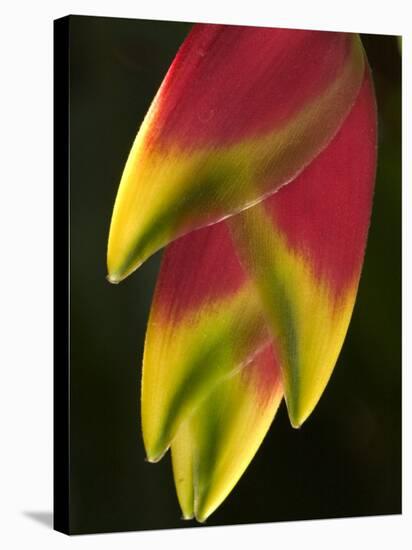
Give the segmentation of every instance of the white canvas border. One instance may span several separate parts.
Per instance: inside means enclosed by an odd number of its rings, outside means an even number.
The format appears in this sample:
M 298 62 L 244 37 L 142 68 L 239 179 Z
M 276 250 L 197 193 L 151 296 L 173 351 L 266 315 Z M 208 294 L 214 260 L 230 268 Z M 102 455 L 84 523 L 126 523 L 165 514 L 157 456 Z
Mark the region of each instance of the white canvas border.
M 77 14 L 170 20 L 222 22 L 268 26 L 326 29 L 403 35 L 403 257 L 404 261 L 403 282 L 403 342 L 404 466 L 410 461 L 410 414 L 411 379 L 406 371 L 411 349 L 409 312 L 412 305 L 407 283 L 411 278 L 411 251 L 408 245 L 411 232 L 411 193 L 406 184 L 412 172 L 407 152 L 411 131 L 410 96 L 409 90 L 412 40 L 407 2 L 392 0 L 388 2 L 349 0 L 334 3 L 314 0 L 305 3 L 291 0 L 282 3 L 257 0 L 246 4 L 209 0 L 202 4 L 183 0 L 138 2 L 133 0 L 23 2 L 17 1 L 3 5 L 0 24 L 1 80 L 0 124 L 2 143 L 0 191 L 1 195 L 0 238 L 1 264 L 0 277 L 1 345 L 0 424 L 1 442 L 0 465 L 0 544 L 6 549 L 33 547 L 60 549 L 70 546 L 93 548 L 114 548 L 159 547 L 178 548 L 271 547 L 303 548 L 311 550 L 370 547 L 374 549 L 393 547 L 400 550 L 407 548 L 407 533 L 411 523 L 411 493 L 410 468 L 404 467 L 404 513 L 400 516 L 300 522 L 218 528 L 147 532 L 76 537 L 71 539 L 50 530 L 28 518 L 25 511 L 51 511 L 52 503 L 52 19 L 72 13 Z M 32 287 L 27 289 L 27 271 L 31 275 Z

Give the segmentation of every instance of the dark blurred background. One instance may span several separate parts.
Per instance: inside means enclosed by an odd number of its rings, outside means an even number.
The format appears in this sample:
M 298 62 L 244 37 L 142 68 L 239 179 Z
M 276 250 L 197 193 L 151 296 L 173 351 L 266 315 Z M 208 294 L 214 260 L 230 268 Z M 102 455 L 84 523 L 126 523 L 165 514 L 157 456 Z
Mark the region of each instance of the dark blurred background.
M 111 213 L 120 177 L 135 134 L 177 50 L 192 25 L 185 23 L 164 22 L 75 16 L 70 19 L 70 62 L 71 296 L 71 488 L 71 531 L 76 533 L 197 526 L 194 522 L 182 522 L 175 493 L 169 455 L 156 465 L 145 463 L 140 426 L 139 401 L 141 364 L 145 329 L 161 254 L 153 256 L 135 274 L 117 287 L 106 282 L 106 246 Z M 310 420 L 299 430 L 292 430 L 283 404 L 270 431 L 251 465 L 224 504 L 212 516 L 205 525 L 217 525 L 401 513 L 401 60 L 398 42 L 394 36 L 362 35 L 375 81 L 379 113 L 379 160 L 375 201 L 365 264 L 353 319 L 333 377 Z

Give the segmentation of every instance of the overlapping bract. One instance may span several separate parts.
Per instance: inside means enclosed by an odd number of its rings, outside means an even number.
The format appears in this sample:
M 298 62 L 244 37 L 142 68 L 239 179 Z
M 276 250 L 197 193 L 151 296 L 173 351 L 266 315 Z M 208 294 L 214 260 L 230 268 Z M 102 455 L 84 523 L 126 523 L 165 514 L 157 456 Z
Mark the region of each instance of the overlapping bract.
M 185 41 L 165 79 L 140 130 L 125 167 L 112 218 L 108 255 L 109 279 L 118 283 L 158 248 L 175 239 L 166 249 L 153 301 L 146 337 L 142 383 L 142 415 L 143 435 L 148 458 L 155 462 L 171 447 L 176 488 L 183 515 L 203 521 L 224 500 L 251 461 L 268 429 L 284 394 L 292 426 L 300 426 L 313 411 L 329 379 L 343 343 L 354 304 L 364 254 L 372 200 L 376 155 L 376 110 L 371 79 L 359 37 L 349 34 L 206 25 L 197 25 Z
M 356 97 L 364 72 L 364 58 L 359 36 L 350 34 L 210 25 L 196 25 L 177 55 L 139 131 L 125 167 L 115 204 L 109 238 L 108 265 L 110 281 L 118 282 L 133 271 L 149 256 L 172 240 L 196 228 L 213 223 L 257 202 L 290 180 L 324 148 L 347 114 Z
M 184 517 L 188 519 L 194 517 L 199 521 L 204 521 L 223 501 L 246 469 L 259 447 L 275 415 L 283 395 L 278 364 L 271 344 L 269 343 L 257 351 L 247 364 L 216 385 L 201 402 L 191 415 L 181 423 L 171 445 L 173 469 L 177 493 Z

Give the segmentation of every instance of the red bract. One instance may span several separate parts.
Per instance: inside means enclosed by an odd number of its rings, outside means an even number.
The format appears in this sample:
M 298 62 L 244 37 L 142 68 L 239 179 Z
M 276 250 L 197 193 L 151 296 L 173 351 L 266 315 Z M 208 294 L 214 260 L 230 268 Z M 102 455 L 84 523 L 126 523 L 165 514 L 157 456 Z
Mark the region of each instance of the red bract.
M 109 238 L 108 259 L 109 279 L 117 283 L 139 266 L 147 257 L 172 240 L 194 229 L 216 222 L 258 202 L 295 177 L 327 144 L 336 132 L 353 104 L 362 82 L 365 62 L 362 47 L 358 36 L 349 34 L 206 25 L 194 28 L 179 52 L 155 98 L 138 134 L 127 161 L 115 204 Z

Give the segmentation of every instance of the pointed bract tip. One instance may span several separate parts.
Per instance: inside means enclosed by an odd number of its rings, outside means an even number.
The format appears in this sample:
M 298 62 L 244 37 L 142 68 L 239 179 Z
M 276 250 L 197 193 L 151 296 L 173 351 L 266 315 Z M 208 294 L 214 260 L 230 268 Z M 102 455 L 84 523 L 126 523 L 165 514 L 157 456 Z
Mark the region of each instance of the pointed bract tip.
M 156 453 L 151 453 L 147 452 L 146 455 L 146 459 L 145 457 L 146 462 L 153 463 L 157 463 L 163 458 L 166 453 L 168 449 L 168 447 L 165 448 L 165 449 L 160 452 Z
M 132 267 L 125 269 L 112 266 L 110 260 L 108 263 L 108 273 L 106 277 L 107 281 L 113 284 L 117 284 L 121 282 L 127 278 L 143 264 L 143 261 L 135 262 Z
M 288 408 L 288 413 L 291 426 L 295 429 L 301 429 L 303 425 L 311 415 L 312 411 L 313 413 L 313 408 L 309 410 L 307 410 L 303 413 L 300 411 L 295 412 L 297 411 L 289 410 Z
M 199 513 L 197 512 L 195 516 L 195 518 L 198 523 L 205 524 L 211 512 L 209 513 Z
M 157 463 L 161 460 L 162 456 L 158 457 L 150 457 L 146 456 L 145 461 L 152 464 L 156 464 Z
M 286 400 L 287 409 L 290 423 L 293 429 L 300 429 L 305 421 L 307 419 L 308 415 L 305 416 L 300 409 L 300 407 L 295 403 L 291 403 Z
M 195 498 L 195 509 L 194 513 L 196 521 L 199 523 L 205 524 L 208 519 L 222 503 L 223 499 L 219 499 L 218 501 L 211 499 L 205 494 L 202 498 Z
M 182 520 L 186 521 L 193 520 L 194 518 L 194 514 L 183 514 L 181 517 Z
M 290 421 L 292 428 L 296 429 L 300 429 L 302 426 L 302 422 L 299 422 L 295 420 L 290 420 Z
M 158 460 L 151 458 L 150 458 L 146 456 L 145 458 L 145 462 L 152 464 L 154 464 L 158 462 L 159 462 L 160 459 Z
M 110 283 L 113 284 L 117 284 L 121 282 L 121 278 L 120 278 L 115 275 L 109 274 L 106 276 L 106 280 Z

